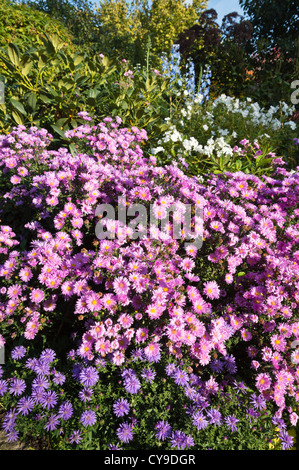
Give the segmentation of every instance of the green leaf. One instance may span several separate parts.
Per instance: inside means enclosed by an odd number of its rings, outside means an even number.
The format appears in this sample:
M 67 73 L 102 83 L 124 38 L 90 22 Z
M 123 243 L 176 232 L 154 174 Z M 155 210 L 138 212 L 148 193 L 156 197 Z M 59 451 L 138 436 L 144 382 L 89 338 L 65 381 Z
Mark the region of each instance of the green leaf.
M 64 132 L 65 132 L 64 130 L 59 127 L 55 125 L 51 125 L 51 126 L 55 132 L 57 132 L 61 137 L 65 138 Z
M 28 98 L 28 105 L 33 109 L 31 110 L 35 111 L 37 102 L 37 97 L 35 93 L 30 93 L 29 97 Z
M 23 125 L 24 123 L 22 115 L 17 111 L 12 110 L 14 111 L 12 111 L 12 116 L 15 122 L 19 125 Z
M 10 100 L 11 104 L 15 107 L 14 108 L 24 115 L 25 115 L 26 117 L 27 113 L 24 107 L 19 101 L 15 100 L 12 97 Z
M 84 59 L 84 55 L 80 54 L 78 55 L 76 55 L 74 59 L 74 65 L 76 66 L 80 64 Z
M 77 154 L 78 153 L 74 143 L 72 143 L 69 145 L 69 149 L 72 155 L 72 156 L 76 156 Z
M 24 76 L 27 76 L 31 69 L 33 65 L 33 62 L 29 60 L 30 61 L 28 61 L 23 65 L 22 63 L 22 67 L 21 71 Z
M 11 62 L 17 67 L 19 67 L 20 63 L 20 53 L 18 48 L 15 44 L 11 43 L 8 46 L 7 52 Z

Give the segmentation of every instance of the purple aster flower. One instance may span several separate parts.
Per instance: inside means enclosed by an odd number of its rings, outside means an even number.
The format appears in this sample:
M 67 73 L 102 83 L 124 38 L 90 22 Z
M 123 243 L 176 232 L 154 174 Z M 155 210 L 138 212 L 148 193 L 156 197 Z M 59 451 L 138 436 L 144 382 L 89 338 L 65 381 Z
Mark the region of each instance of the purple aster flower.
M 2 428 L 7 432 L 12 431 L 15 426 L 15 424 L 16 416 L 14 411 L 11 411 L 6 414 L 4 419 L 3 421 Z
M 64 420 L 65 421 L 69 419 L 73 414 L 73 407 L 71 403 L 67 401 L 60 405 L 58 413 L 58 417 Z
M 129 423 L 122 423 L 119 427 L 116 432 L 118 437 L 122 442 L 127 443 L 133 439 L 133 434 L 132 425 Z
M 242 393 L 246 393 L 247 389 L 246 384 L 245 386 L 244 382 L 237 382 L 235 379 L 234 383 L 233 388 L 238 391 L 237 392 L 238 394 L 240 390 Z
M 119 445 L 120 444 L 115 445 L 113 444 L 109 444 L 109 450 L 122 450 L 121 446 L 120 448 Z
M 56 357 L 56 353 L 52 349 L 48 348 L 41 353 L 40 358 L 40 359 L 49 363 L 53 362 Z
M 80 399 L 85 402 L 90 401 L 93 395 L 93 391 L 92 388 L 88 387 L 83 387 L 85 388 L 78 393 Z
M 44 389 L 42 388 L 36 388 L 32 391 L 31 396 L 33 400 L 34 400 L 35 404 L 40 404 L 42 402 L 44 395 Z
M 204 416 L 200 411 L 198 411 L 194 413 L 192 417 L 192 422 L 196 427 L 198 430 L 205 429 L 208 425 L 209 424 L 207 420 Z
M 44 408 L 49 409 L 54 408 L 57 403 L 57 396 L 56 392 L 52 391 L 44 391 L 43 394 L 41 402 L 41 406 Z
M 42 360 L 38 360 L 34 367 L 34 372 L 39 375 L 46 375 L 44 376 L 50 375 L 50 363 L 49 365 L 48 361 Z
M 173 431 L 171 435 L 171 442 L 172 448 L 176 448 L 179 450 L 184 450 L 186 446 L 186 440 L 187 436 L 184 432 L 180 431 Z
M 27 415 L 33 409 L 35 404 L 34 403 L 33 399 L 30 397 L 22 397 L 19 401 L 17 405 L 18 414 L 19 413 L 22 415 Z
M 195 444 L 194 439 L 191 437 L 193 436 L 187 435 L 185 441 L 186 448 L 189 448 L 194 446 Z
M 136 348 L 138 349 L 132 351 L 131 356 L 134 361 L 143 360 L 144 358 L 144 353 L 143 349 L 139 348 Z
M 175 364 L 171 363 L 167 365 L 165 370 L 167 375 L 172 377 L 176 370 L 176 368 Z
M 147 380 L 151 383 L 154 381 L 156 374 L 157 373 L 150 368 L 144 368 L 141 373 L 142 378 L 146 379 Z
M 95 424 L 97 419 L 96 417 L 96 413 L 92 410 L 87 410 L 82 413 L 80 420 L 84 427 L 85 426 L 91 426 Z
M 10 443 L 17 441 L 19 437 L 19 433 L 16 430 L 12 429 L 7 435 L 7 441 Z
M 57 385 L 62 385 L 64 383 L 66 379 L 65 375 L 60 372 L 55 372 L 53 379 L 53 382 Z
M 1 396 L 7 391 L 8 385 L 6 380 L 0 380 L 0 396 Z
M 234 415 L 230 415 L 225 418 L 225 423 L 227 424 L 228 428 L 232 430 L 233 431 L 237 431 L 237 423 L 240 421 Z
M 75 430 L 75 432 L 74 430 L 70 436 L 69 440 L 71 444 L 75 443 L 78 444 L 79 444 L 79 443 L 82 439 L 81 434 L 79 430 Z
M 172 431 L 171 427 L 167 421 L 161 420 L 156 423 L 155 428 L 157 429 L 156 436 L 158 439 L 163 441 L 170 436 Z
M 132 375 L 130 375 L 126 377 L 124 381 L 124 386 L 127 392 L 132 394 L 136 394 L 139 390 L 141 387 L 140 381 L 139 380 L 136 376 Z
M 210 424 L 214 424 L 216 426 L 220 425 L 222 417 L 220 412 L 216 409 L 210 409 L 207 413 L 209 420 Z
M 44 428 L 45 429 L 48 431 L 52 431 L 56 429 L 59 424 L 59 418 L 57 414 L 51 414 Z
M 12 359 L 16 360 L 20 359 L 24 357 L 26 353 L 26 348 L 23 346 L 17 346 L 12 350 L 11 355 Z
M 129 413 L 130 409 L 130 405 L 128 401 L 126 399 L 120 398 L 122 399 L 118 399 L 113 405 L 113 409 L 114 413 L 117 417 L 121 417 Z
M 260 395 L 253 394 L 250 398 L 250 400 L 254 408 L 254 409 L 258 410 L 262 410 L 266 408 L 266 402 L 264 398 Z
M 81 384 L 85 386 L 90 387 L 96 384 L 99 379 L 99 374 L 97 370 L 93 367 L 91 366 L 82 370 L 79 375 L 79 380 Z
M 186 386 L 189 380 L 188 373 L 181 369 L 177 369 L 174 373 L 173 376 L 174 380 L 177 385 Z
M 292 448 L 294 443 L 294 441 L 293 437 L 288 434 L 288 432 L 281 430 L 279 436 L 282 442 L 282 449 L 284 450 L 288 450 Z
M 11 384 L 10 383 L 10 387 L 9 391 L 15 396 L 23 395 L 21 394 L 25 391 L 26 387 L 25 381 L 22 379 L 13 378 L 13 380 Z
M 48 388 L 49 386 L 49 382 L 47 378 L 43 376 L 39 376 L 35 378 L 32 383 L 32 390 L 39 389 L 43 390 Z

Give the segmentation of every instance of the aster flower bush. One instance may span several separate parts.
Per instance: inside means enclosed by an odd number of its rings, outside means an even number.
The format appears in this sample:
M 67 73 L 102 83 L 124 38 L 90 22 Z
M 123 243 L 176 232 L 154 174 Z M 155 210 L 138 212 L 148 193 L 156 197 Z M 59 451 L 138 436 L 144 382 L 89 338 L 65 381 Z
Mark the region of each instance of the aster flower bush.
M 119 117 L 93 125 L 89 122 L 65 134 L 76 150 L 72 155 L 64 148 L 49 150 L 52 136 L 46 131 L 18 126 L 8 135 L 0 136 L 1 201 L 0 264 L 0 338 L 5 347 L 6 361 L 1 367 L 0 388 L 1 402 L 6 410 L 3 426 L 9 441 L 31 434 L 49 437 L 54 449 L 267 449 L 279 432 L 279 447 L 289 448 L 293 441 L 285 432 L 289 425 L 297 425 L 299 362 L 295 346 L 299 338 L 298 301 L 299 173 L 287 171 L 281 160 L 275 160 L 272 175 L 261 177 L 240 172 L 207 176 L 204 182 L 185 174 L 178 164 L 159 166 L 155 156 L 148 156 L 141 148 L 148 138 L 145 130 L 124 127 Z M 164 229 L 148 224 L 138 224 L 139 237 L 134 238 L 134 225 L 99 216 L 98 204 L 111 204 L 118 213 L 122 208 L 119 197 L 127 207 L 140 203 L 162 220 L 166 218 L 166 209 L 173 205 L 180 214 L 188 203 L 202 208 L 203 245 L 186 243 L 188 233 L 182 230 L 180 240 L 172 237 L 175 212 Z M 96 235 L 104 229 L 111 235 L 103 238 Z M 193 229 L 198 221 L 192 213 Z

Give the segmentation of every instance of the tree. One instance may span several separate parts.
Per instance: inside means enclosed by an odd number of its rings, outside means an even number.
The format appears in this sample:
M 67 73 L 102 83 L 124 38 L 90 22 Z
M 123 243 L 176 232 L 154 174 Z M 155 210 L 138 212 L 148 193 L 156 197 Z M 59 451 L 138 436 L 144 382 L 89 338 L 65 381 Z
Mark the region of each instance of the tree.
M 256 43 L 261 38 L 266 39 L 270 47 L 278 46 L 290 51 L 290 52 L 294 50 L 294 43 L 298 36 L 299 22 L 299 5 L 297 0 L 284 0 L 283 2 L 280 0 L 240 0 L 240 4 L 249 18 L 254 28 L 253 34 L 253 38 Z
M 98 7 L 94 8 L 90 0 L 24 0 L 27 4 L 47 13 L 63 22 L 69 28 L 75 39 L 75 43 L 91 47 L 94 51 L 101 52 L 110 56 L 125 58 L 134 64 L 139 63 L 144 63 L 146 56 L 146 46 L 150 41 L 153 58 L 157 66 L 159 56 L 163 52 L 169 53 L 177 34 L 196 23 L 198 18 L 206 6 L 208 0 L 193 0 L 188 3 L 184 0 L 101 0 Z
M 196 75 L 199 76 L 200 72 L 205 65 L 209 64 L 211 67 L 213 78 L 212 94 L 218 94 L 223 92 L 227 94 L 232 94 L 236 96 L 242 96 L 247 86 L 246 80 L 247 78 L 246 74 L 247 64 L 246 62 L 248 42 L 251 37 L 252 31 L 252 25 L 236 12 L 231 13 L 223 18 L 222 24 L 220 27 L 217 21 L 217 13 L 214 9 L 210 9 L 203 12 L 200 16 L 197 23 L 190 28 L 179 34 L 175 42 L 180 45 L 180 50 L 185 60 L 191 57 L 195 65 Z
M 253 34 L 251 43 L 254 53 L 251 57 L 252 65 L 255 75 L 256 82 L 260 84 L 260 91 L 263 83 L 263 88 L 269 90 L 268 95 L 268 99 L 271 104 L 282 99 L 288 101 L 291 94 L 290 83 L 297 78 L 298 63 L 299 59 L 298 54 L 299 8 L 298 0 L 251 0 L 240 0 L 240 3 L 253 26 Z

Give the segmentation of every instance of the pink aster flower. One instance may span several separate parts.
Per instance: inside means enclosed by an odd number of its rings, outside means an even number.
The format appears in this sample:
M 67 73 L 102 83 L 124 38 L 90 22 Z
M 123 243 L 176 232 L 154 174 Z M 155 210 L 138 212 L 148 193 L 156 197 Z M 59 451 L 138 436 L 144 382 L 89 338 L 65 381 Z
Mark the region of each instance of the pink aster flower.
M 87 305 L 91 312 L 94 312 L 101 309 L 102 307 L 102 303 L 100 297 L 95 293 L 90 293 L 92 294 L 88 295 L 86 301 Z
M 119 318 L 119 322 L 123 328 L 130 328 L 134 320 L 131 316 L 126 314 L 122 314 Z
M 204 292 L 207 297 L 211 299 L 218 299 L 220 296 L 220 290 L 218 285 L 216 281 L 211 281 L 209 282 L 205 282 L 204 285 Z
M 10 178 L 11 183 L 15 185 L 20 183 L 21 180 L 20 176 L 15 175 Z
M 113 287 L 117 295 L 125 294 L 128 292 L 129 288 L 129 281 L 127 281 L 127 279 L 123 277 L 117 277 L 113 282 Z
M 196 313 L 201 314 L 207 313 L 209 310 L 208 304 L 201 298 L 197 298 L 193 303 L 193 308 Z
M 160 359 L 160 346 L 158 343 L 152 342 L 146 347 L 145 346 L 144 353 L 145 355 L 149 361 L 153 361 L 158 360 L 159 357 Z
M 137 343 L 146 341 L 146 338 L 147 340 L 149 330 L 146 328 L 138 328 L 136 332 L 136 341 Z
M 35 302 L 36 303 L 41 303 L 44 299 L 45 295 L 43 291 L 40 289 L 33 289 L 31 293 L 30 292 L 30 297 L 31 301 Z
M 257 375 L 256 380 L 256 385 L 259 390 L 262 391 L 269 389 L 271 385 L 271 378 L 269 374 L 265 373 L 261 373 Z
M 95 349 L 103 358 L 109 352 L 110 348 L 110 341 L 103 338 L 101 338 L 95 342 Z

